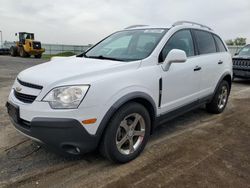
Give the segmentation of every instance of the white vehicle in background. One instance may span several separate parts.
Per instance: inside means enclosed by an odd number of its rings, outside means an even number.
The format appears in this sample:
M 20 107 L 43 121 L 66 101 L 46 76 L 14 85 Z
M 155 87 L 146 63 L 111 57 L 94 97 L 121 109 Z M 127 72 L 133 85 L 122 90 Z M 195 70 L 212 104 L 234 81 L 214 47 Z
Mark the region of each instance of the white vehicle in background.
M 208 111 L 212 113 L 221 113 L 226 106 L 231 87 L 232 73 L 232 59 L 227 47 L 218 35 L 208 27 L 197 23 L 183 21 L 177 22 L 171 26 L 154 27 L 141 25 L 133 26 L 117 32 L 109 36 L 79 56 L 66 59 L 59 59 L 30 68 L 21 72 L 17 77 L 12 88 L 6 105 L 11 119 L 15 127 L 27 136 L 42 143 L 58 152 L 70 155 L 79 155 L 99 148 L 102 154 L 109 159 L 116 162 L 124 163 L 134 159 L 141 153 L 156 126 L 164 123 L 168 120 L 188 111 L 205 104 Z

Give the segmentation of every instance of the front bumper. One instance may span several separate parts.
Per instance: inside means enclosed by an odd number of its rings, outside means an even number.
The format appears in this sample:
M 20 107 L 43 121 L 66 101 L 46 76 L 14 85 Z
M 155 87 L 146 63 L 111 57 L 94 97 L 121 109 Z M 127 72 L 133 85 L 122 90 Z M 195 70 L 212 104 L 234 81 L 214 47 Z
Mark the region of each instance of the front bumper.
M 26 121 L 30 122 L 35 118 L 39 117 L 46 118 L 53 118 L 72 119 L 77 120 L 86 131 L 91 135 L 96 135 L 96 133 L 99 127 L 99 125 L 105 113 L 105 109 L 101 111 L 99 106 L 80 106 L 76 109 L 60 109 L 56 110 L 51 108 L 48 102 L 43 102 L 39 100 L 35 100 L 35 101 L 29 104 L 30 103 L 25 103 L 17 99 L 14 94 L 14 89 L 12 89 L 9 96 L 8 101 L 10 103 L 15 105 L 19 107 L 19 114 L 20 118 Z M 21 86 L 24 92 L 24 93 L 36 96 L 40 94 L 40 91 L 32 90 L 28 90 L 25 86 Z M 92 118 L 97 118 L 96 122 L 90 125 L 87 125 L 81 124 L 82 121 L 87 119 L 91 119 Z M 19 86 L 15 80 L 14 88 Z
M 250 67 L 249 69 L 243 68 L 245 69 L 241 68 L 233 68 L 233 73 L 234 77 L 245 78 L 250 78 Z
M 92 151 L 97 147 L 99 139 L 94 135 L 90 135 L 80 123 L 80 122 L 74 119 L 66 118 L 53 118 L 37 117 L 33 119 L 29 122 L 20 118 L 19 113 L 14 119 L 10 111 L 10 105 L 14 105 L 7 102 L 6 106 L 10 115 L 10 119 L 17 130 L 29 137 L 46 145 L 50 149 L 54 150 L 55 152 L 67 155 L 68 154 L 74 155 L 78 155 Z M 19 108 L 16 106 L 17 110 Z
M 35 49 L 31 48 L 30 49 L 28 53 L 32 55 L 37 55 L 41 54 L 45 52 L 45 49 L 43 48 L 39 49 Z

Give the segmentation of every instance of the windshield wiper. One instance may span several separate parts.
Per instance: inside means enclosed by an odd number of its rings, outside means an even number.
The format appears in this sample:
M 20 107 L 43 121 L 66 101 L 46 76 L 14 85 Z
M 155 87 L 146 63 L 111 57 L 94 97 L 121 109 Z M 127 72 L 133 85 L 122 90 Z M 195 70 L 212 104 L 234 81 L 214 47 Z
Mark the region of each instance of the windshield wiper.
M 103 55 L 95 56 L 86 56 L 86 55 L 83 57 L 89 58 L 100 59 L 104 59 L 116 61 L 125 61 L 120 59 L 110 57 L 102 56 Z

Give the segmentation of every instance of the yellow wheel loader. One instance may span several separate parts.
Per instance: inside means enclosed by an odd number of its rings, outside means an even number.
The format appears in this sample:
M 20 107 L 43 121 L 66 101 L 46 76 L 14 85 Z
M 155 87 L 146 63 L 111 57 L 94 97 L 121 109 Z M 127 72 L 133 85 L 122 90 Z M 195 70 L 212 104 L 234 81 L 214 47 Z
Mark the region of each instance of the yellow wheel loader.
M 15 46 L 11 46 L 10 51 L 11 56 L 18 56 L 25 57 L 29 57 L 33 54 L 35 58 L 41 58 L 42 54 L 45 50 L 45 49 L 41 47 L 41 42 L 37 41 L 34 40 L 34 33 L 20 32 L 18 34 L 18 41 L 15 42 Z M 16 35 L 17 37 L 17 32 Z

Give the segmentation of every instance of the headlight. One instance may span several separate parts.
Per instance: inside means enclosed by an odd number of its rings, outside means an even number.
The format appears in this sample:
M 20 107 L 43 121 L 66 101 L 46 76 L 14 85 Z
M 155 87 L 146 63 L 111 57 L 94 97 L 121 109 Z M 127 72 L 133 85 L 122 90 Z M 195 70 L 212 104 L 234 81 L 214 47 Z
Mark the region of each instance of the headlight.
M 43 101 L 48 101 L 51 107 L 51 108 L 58 109 L 68 109 L 77 108 L 82 100 L 86 94 L 89 88 L 89 86 L 87 85 L 79 85 L 75 86 L 67 86 L 59 87 L 55 88 L 48 93 L 44 98 Z

